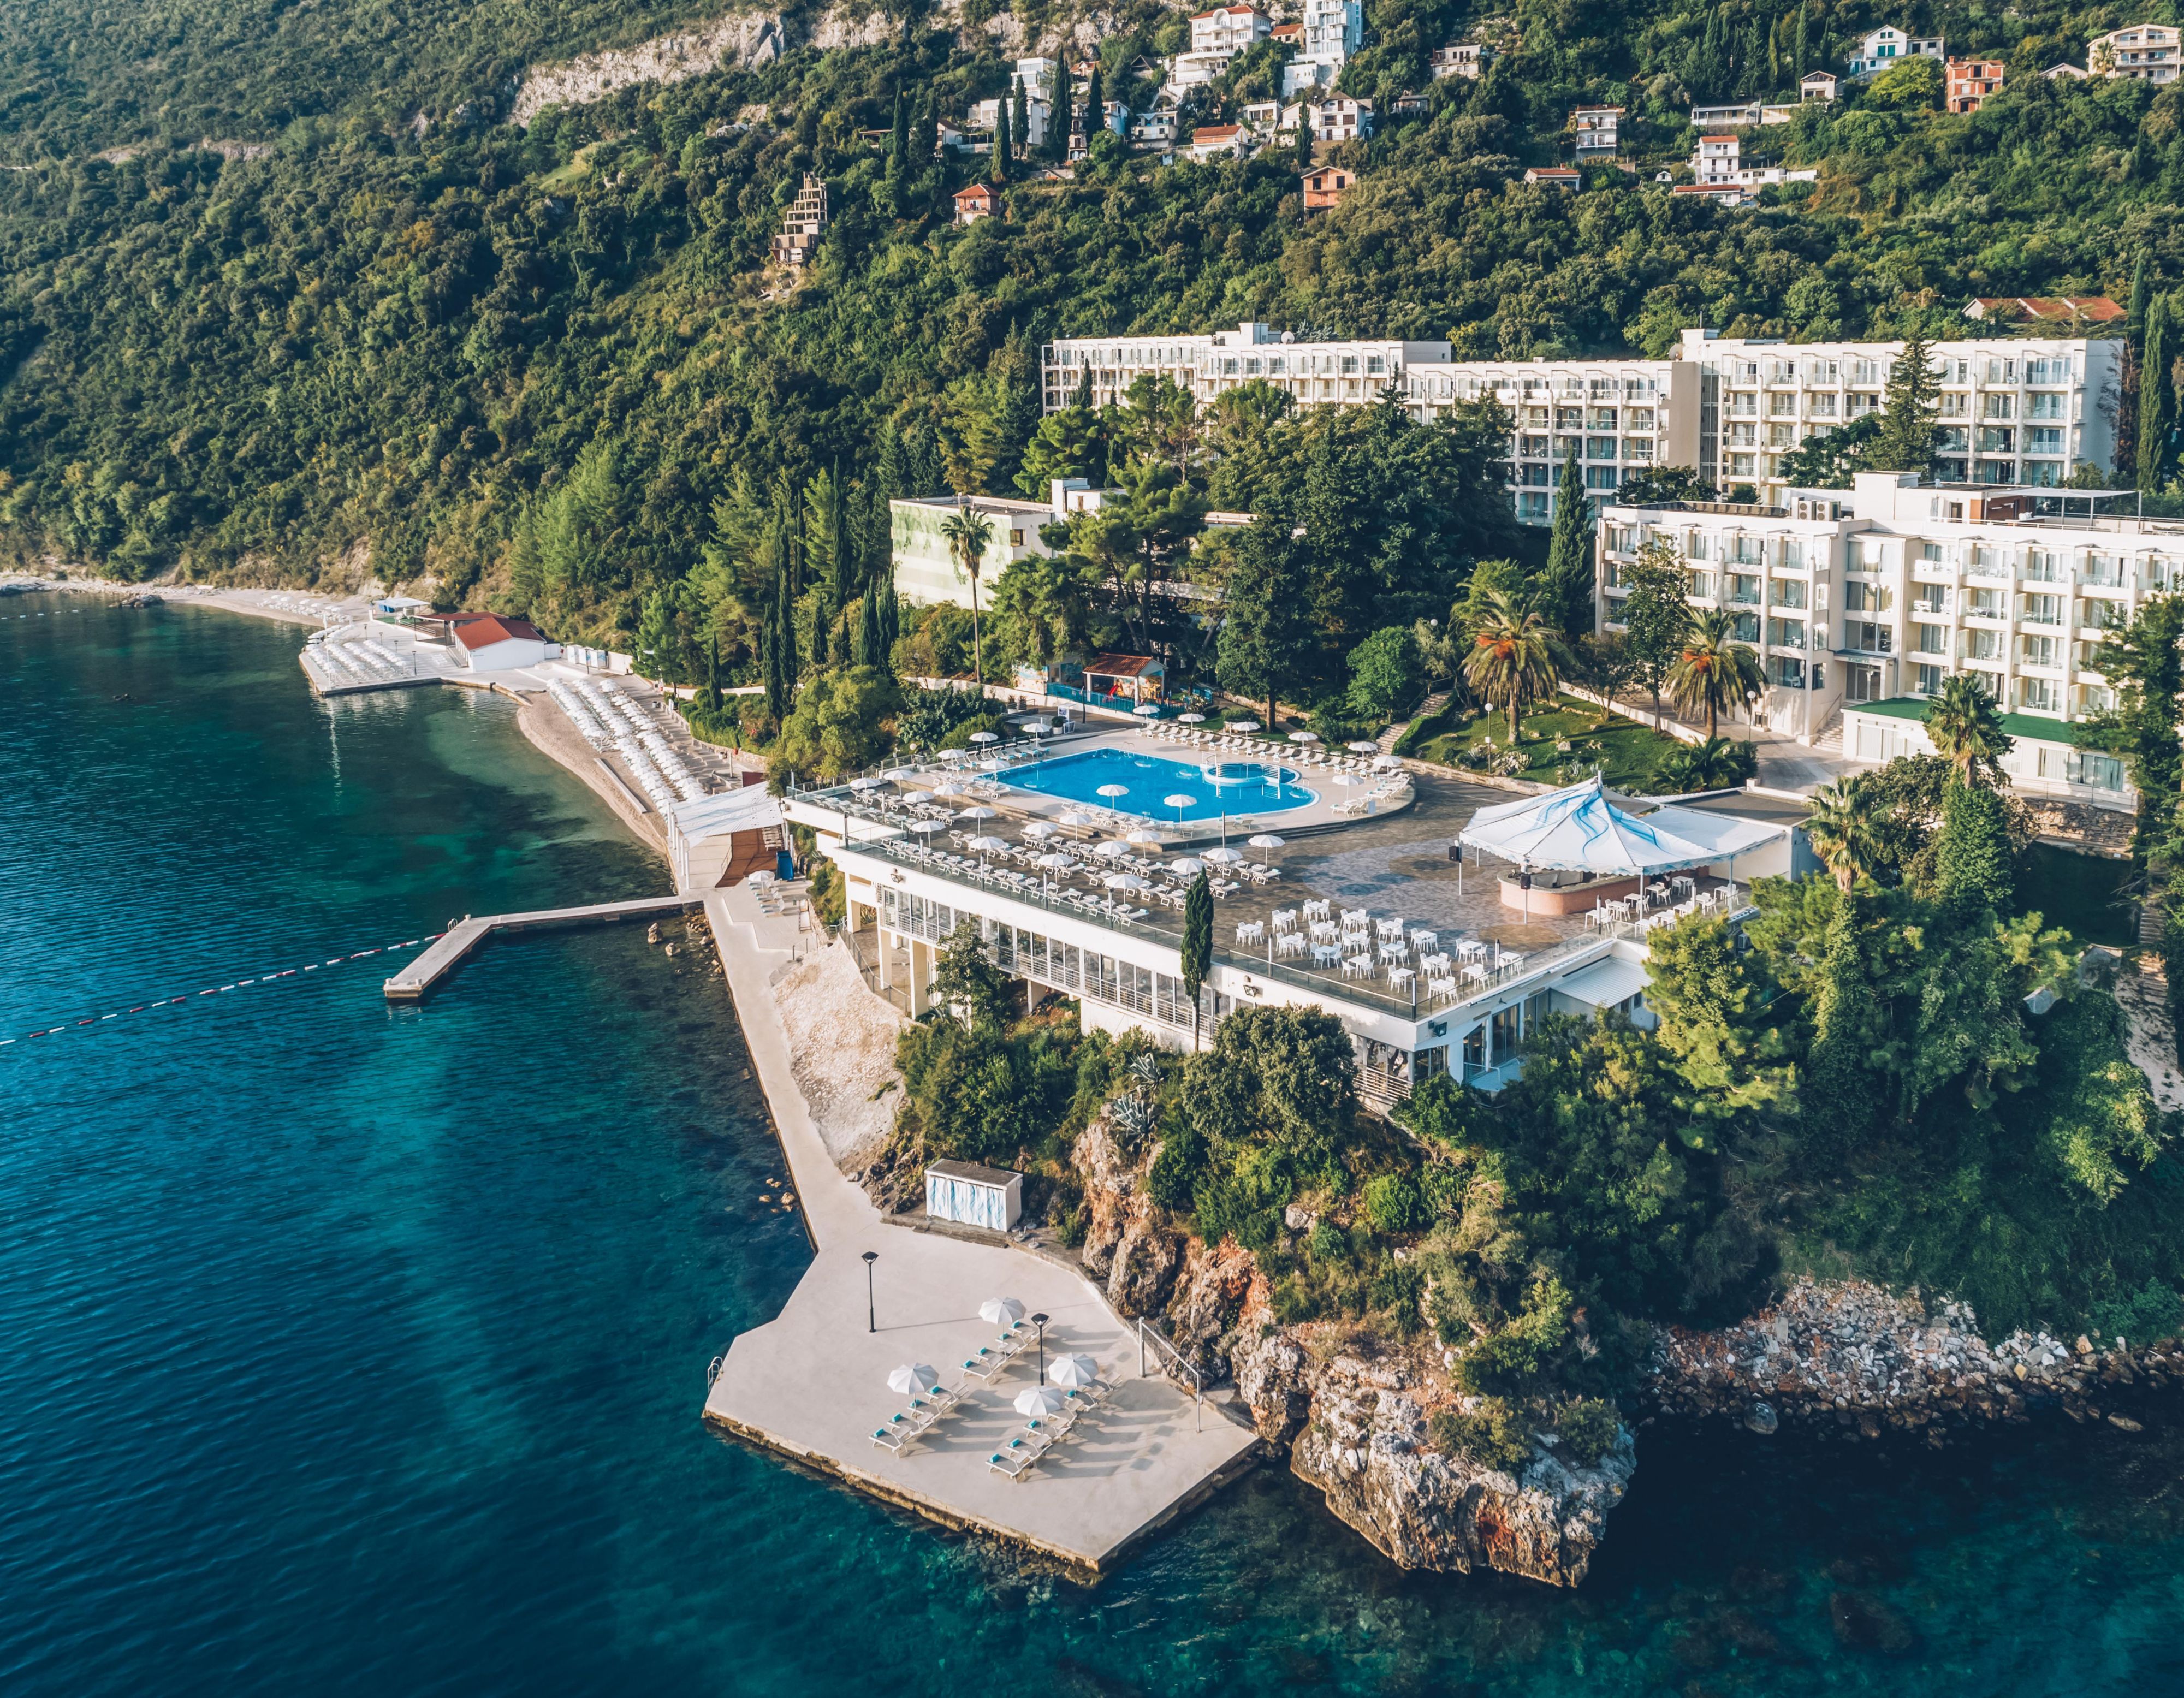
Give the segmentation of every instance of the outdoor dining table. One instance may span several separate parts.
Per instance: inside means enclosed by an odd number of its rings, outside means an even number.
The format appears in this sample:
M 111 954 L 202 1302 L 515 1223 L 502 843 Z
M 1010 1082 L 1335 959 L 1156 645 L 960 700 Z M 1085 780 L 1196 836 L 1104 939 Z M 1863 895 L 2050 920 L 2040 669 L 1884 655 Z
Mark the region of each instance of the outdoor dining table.
M 1239 944 L 1254 944 L 1264 942 L 1266 934 L 1265 924 L 1262 921 L 1240 922 L 1236 928 L 1236 940 Z
M 1312 949 L 1315 964 L 1323 966 L 1334 966 L 1341 960 L 1340 948 L 1332 944 L 1316 944 Z
M 1390 988 L 1399 991 L 1407 988 L 1416 977 L 1415 971 L 1412 967 L 1397 965 L 1390 967 L 1388 974 Z
M 1459 960 L 1466 963 L 1476 961 L 1485 955 L 1487 945 L 1479 940 L 1468 939 L 1459 943 L 1455 947 L 1455 952 Z

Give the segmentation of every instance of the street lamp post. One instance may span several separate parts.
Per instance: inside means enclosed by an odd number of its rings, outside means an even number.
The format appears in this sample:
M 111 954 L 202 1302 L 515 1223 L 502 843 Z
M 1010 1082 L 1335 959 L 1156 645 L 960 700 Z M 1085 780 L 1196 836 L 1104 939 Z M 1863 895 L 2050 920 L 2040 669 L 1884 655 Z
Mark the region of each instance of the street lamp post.
M 1044 1313 L 1034 1313 L 1031 1318 L 1039 1329 L 1038 1343 L 1039 1382 L 1043 1387 L 1045 1383 L 1044 1364 L 1044 1327 L 1049 1317 Z
M 876 1333 L 876 1302 L 874 1293 L 872 1267 L 878 1258 L 877 1252 L 868 1251 L 863 1252 L 861 1258 L 866 1267 L 868 1283 L 868 1332 Z

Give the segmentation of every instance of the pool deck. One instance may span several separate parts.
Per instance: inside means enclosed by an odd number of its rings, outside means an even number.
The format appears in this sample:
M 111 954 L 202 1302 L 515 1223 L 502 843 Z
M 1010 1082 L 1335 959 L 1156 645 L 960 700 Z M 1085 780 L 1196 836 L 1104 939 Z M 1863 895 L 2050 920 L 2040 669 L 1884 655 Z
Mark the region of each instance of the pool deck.
M 1069 797 L 1028 788 L 1012 782 L 1011 767 L 989 771 L 969 767 L 954 775 L 937 768 L 922 772 L 904 788 L 928 789 L 950 776 L 967 782 L 989 780 L 1004 788 L 1000 798 L 966 795 L 949 799 L 958 808 L 982 800 L 1020 818 L 1055 820 L 1071 809 L 1101 810 L 1137 816 L 1158 832 L 1165 845 L 1177 849 L 1208 844 L 1263 831 L 1285 835 L 1344 830 L 1405 810 L 1409 799 L 1379 799 L 1370 815 L 1337 813 L 1336 804 L 1368 799 L 1372 783 L 1337 784 L 1334 772 L 1323 765 L 1301 765 L 1298 750 L 1269 743 L 1262 753 L 1190 749 L 1147 735 L 1142 726 L 1096 730 L 1056 744 L 1047 760 L 1060 761 L 1106 751 L 1194 768 L 1215 762 L 1280 762 L 1296 774 L 1295 783 L 1314 795 L 1308 803 L 1268 810 L 1256 810 L 1244 804 L 1233 814 L 1178 820 L 1160 803 L 1175 787 L 1155 781 L 1144 785 L 1145 793 L 1112 799 Z
M 767 981 L 775 967 L 822 938 L 789 916 L 765 914 L 748 886 L 708 893 L 705 905 L 756 1073 L 764 1087 L 817 1255 L 779 1317 L 735 1339 L 704 1406 L 707 1423 L 950 1528 L 994 1535 L 1094 1579 L 1256 1459 L 1257 1437 L 1213 1402 L 1200 1406 L 1163 1377 L 1139 1378 L 1134 1335 L 1080 1272 L 1022 1248 L 889 1228 L 868 1197 L 835 1167 L 794 1078 L 788 1043 Z M 996 1331 L 977 1316 L 982 1300 L 1007 1295 L 1047 1316 L 1047 1347 L 1094 1356 L 1111 1390 L 1100 1409 L 1035 1469 L 1013 1482 L 988 1469 L 987 1457 L 1024 1426 L 1011 1403 L 1038 1375 L 1034 1355 L 1026 1354 L 990 1387 L 967 1379 L 959 1365 Z M 887 1372 L 906 1362 L 930 1363 L 949 1385 L 968 1385 L 962 1404 L 924 1440 L 896 1455 L 873 1445 L 870 1433 L 906 1401 L 886 1389 Z M 876 1251 L 869 1311 L 864 1251 Z

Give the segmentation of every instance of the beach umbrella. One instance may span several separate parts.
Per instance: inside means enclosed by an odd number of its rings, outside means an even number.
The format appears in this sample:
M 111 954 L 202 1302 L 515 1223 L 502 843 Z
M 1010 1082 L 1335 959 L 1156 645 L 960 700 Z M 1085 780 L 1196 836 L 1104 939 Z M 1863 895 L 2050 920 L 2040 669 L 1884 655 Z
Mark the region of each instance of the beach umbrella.
M 853 792 L 866 792 L 889 781 L 882 777 L 866 776 L 850 780 L 850 787 Z
M 990 731 L 983 730 L 971 734 L 967 740 L 973 744 L 983 744 L 994 743 L 1000 740 L 998 734 Z
M 1260 848 L 1262 851 L 1262 865 L 1267 864 L 1269 856 L 1264 853 L 1284 846 L 1284 840 L 1278 835 L 1271 833 L 1260 833 L 1248 838 L 1249 846 Z
M 1081 809 L 1071 808 L 1064 810 L 1059 816 L 1061 825 L 1070 827 L 1081 827 L 1093 823 L 1092 816 Z
M 1346 746 L 1350 751 L 1362 754 L 1376 754 L 1379 746 L 1375 743 L 1360 740 L 1348 743 Z
M 1095 844 L 1091 853 L 1103 860 L 1115 860 L 1125 858 L 1130 855 L 1130 846 L 1124 842 L 1112 840 Z
M 911 767 L 899 767 L 887 770 L 880 776 L 890 782 L 901 782 L 914 779 L 917 775 L 917 769 Z
M 1180 823 L 1183 811 L 1194 805 L 1197 799 L 1193 795 L 1178 793 L 1164 797 L 1162 804 L 1178 810 L 1178 822 Z
M 1068 1399 L 1065 1391 L 1046 1385 L 1027 1387 L 1018 1393 L 1012 1402 L 1016 1411 L 1028 1417 L 1038 1418 L 1054 1415 L 1067 1406 Z
M 1056 835 L 1059 828 L 1051 822 L 1042 820 L 1033 821 L 1023 827 L 1023 836 L 1034 840 L 1043 840 Z
M 887 1383 L 892 1391 L 902 1395 L 918 1395 L 933 1389 L 939 1384 L 939 1374 L 932 1366 L 922 1363 L 900 1365 L 887 1375 Z
M 1289 733 L 1289 741 L 1301 744 L 1308 744 L 1318 743 L 1319 739 L 1317 734 L 1306 730 L 1301 730 Z
M 1206 715 L 1194 711 L 1178 715 L 1179 722 L 1190 725 L 1201 724 L 1205 722 Z
M 1128 787 L 1119 783 L 1109 783 L 1098 788 L 1096 793 L 1103 798 L 1117 799 L 1128 794 Z
M 1037 857 L 1035 864 L 1043 868 L 1051 871 L 1066 871 L 1077 865 L 1071 856 L 1057 852 L 1050 852 Z
M 989 1299 L 982 1303 L 978 1311 L 981 1319 L 994 1325 L 1012 1326 L 1022 1319 L 1026 1312 L 1025 1306 L 1015 1298 L 1003 1297 Z
M 1362 775 L 1345 771 L 1333 775 L 1333 783 L 1341 787 L 1355 787 L 1368 782 Z
M 1139 704 L 1132 710 L 1136 716 L 1148 717 L 1158 716 L 1162 710 L 1158 703 L 1147 702 Z
M 1233 865 L 1242 861 L 1245 858 L 1241 851 L 1225 845 L 1220 845 L 1203 850 L 1199 858 L 1205 861 L 1222 865 Z
M 953 777 L 943 779 L 934 785 L 932 793 L 943 797 L 956 797 L 965 793 L 964 786 Z
M 1404 767 L 1401 759 L 1389 754 L 1377 757 L 1372 764 L 1375 770 L 1384 771 L 1400 771 Z
M 910 831 L 922 834 L 928 834 L 946 829 L 947 821 L 930 819 L 920 819 L 910 822 L 907 827 Z
M 956 816 L 959 821 L 975 821 L 994 819 L 1000 816 L 997 810 L 981 804 L 977 804 L 961 810 Z
M 967 847 L 974 852 L 983 854 L 999 853 L 1007 849 L 1010 846 L 1006 839 L 994 836 L 979 836 L 969 839 Z
M 1168 870 L 1180 877 L 1193 877 L 1203 871 L 1203 862 L 1199 859 L 1184 856 L 1168 863 Z
M 1126 833 L 1124 841 L 1128 843 L 1140 846 L 1159 846 L 1163 841 L 1156 832 L 1140 826 Z
M 1140 890 L 1147 888 L 1145 881 L 1135 874 L 1118 871 L 1104 875 L 1102 882 L 1109 889 L 1127 890 Z
M 1052 1382 L 1066 1388 L 1077 1389 L 1089 1387 L 1097 1383 L 1098 1376 L 1097 1365 L 1091 1356 L 1078 1354 L 1058 1356 L 1049 1367 L 1048 1378 Z
M 946 762 L 958 762 L 967 759 L 969 751 L 966 749 L 958 748 L 941 750 L 941 758 Z
M 1228 729 L 1241 732 L 1255 732 L 1262 729 L 1261 723 L 1250 718 L 1229 722 Z

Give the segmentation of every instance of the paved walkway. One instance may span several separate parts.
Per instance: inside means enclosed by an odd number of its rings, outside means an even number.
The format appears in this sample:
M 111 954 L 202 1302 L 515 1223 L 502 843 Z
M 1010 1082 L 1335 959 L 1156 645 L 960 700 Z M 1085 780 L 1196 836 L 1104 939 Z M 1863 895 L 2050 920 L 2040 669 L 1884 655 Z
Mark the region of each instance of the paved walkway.
M 1252 1461 L 1256 1438 L 1210 1402 L 1201 1411 L 1163 1377 L 1140 1378 L 1133 1335 L 1082 1275 L 1025 1250 L 889 1227 L 865 1193 L 838 1171 L 795 1083 L 788 1043 L 767 979 L 797 951 L 833 946 L 790 916 L 767 916 L 747 885 L 708 894 L 705 905 L 755 1068 L 766 1093 L 817 1255 L 779 1317 L 736 1339 L 705 1406 L 708 1421 L 946 1525 L 993 1533 L 1096 1575 Z M 991 1388 L 968 1378 L 960 1365 L 996 1331 L 978 1317 L 981 1301 L 1006 1295 L 1046 1316 L 1048 1347 L 1092 1355 L 1112 1389 L 1103 1406 L 1025 1478 L 1012 1481 L 990 1471 L 986 1459 L 1024 1427 L 1012 1399 L 1037 1379 L 1037 1359 L 1027 1355 Z M 933 1366 L 945 1384 L 966 1387 L 963 1405 L 925 1441 L 896 1455 L 872 1445 L 870 1433 L 905 1401 L 886 1389 L 888 1372 L 911 1361 Z M 865 1251 L 876 1251 L 868 1307 Z

